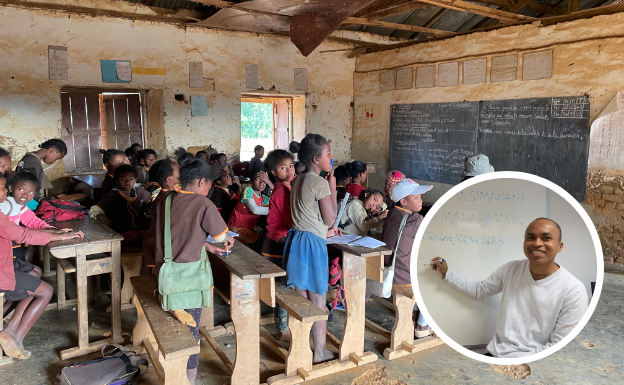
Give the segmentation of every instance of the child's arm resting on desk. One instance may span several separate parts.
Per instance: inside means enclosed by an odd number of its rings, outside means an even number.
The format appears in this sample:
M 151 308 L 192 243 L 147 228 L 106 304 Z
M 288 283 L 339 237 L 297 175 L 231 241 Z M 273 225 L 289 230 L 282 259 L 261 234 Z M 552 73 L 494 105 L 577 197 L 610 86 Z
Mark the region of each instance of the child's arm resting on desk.
M 554 330 L 551 335 L 550 340 L 551 341 L 546 344 L 532 353 L 538 353 L 556 344 L 569 334 L 580 321 L 587 310 L 588 306 L 588 298 L 586 290 L 583 287 L 582 290 L 571 290 L 563 301 L 563 305 L 558 315 Z
M 93 219 L 99 220 L 106 225 L 110 227 L 112 227 L 113 224 L 110 218 L 106 217 L 105 213 L 99 206 L 95 205 L 90 208 L 89 215 L 89 217 Z
M 503 278 L 508 267 L 507 265 L 503 265 L 483 281 L 477 281 L 464 277 L 449 270 L 446 261 L 440 262 L 440 258 L 436 257 L 431 261 L 436 263 L 433 267 L 434 270 L 439 270 L 442 275 L 443 281 L 447 282 L 452 287 L 463 294 L 476 299 L 481 299 L 486 298 L 501 292 L 503 287 Z

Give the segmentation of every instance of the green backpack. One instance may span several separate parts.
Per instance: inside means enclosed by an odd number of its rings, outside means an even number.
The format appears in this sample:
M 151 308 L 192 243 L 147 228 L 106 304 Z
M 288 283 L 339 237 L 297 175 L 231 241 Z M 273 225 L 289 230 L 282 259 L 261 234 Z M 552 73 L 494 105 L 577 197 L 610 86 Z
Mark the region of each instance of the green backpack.
M 206 257 L 206 251 L 203 246 L 201 250 L 201 259 L 195 262 L 181 263 L 172 262 L 171 229 L 170 217 L 172 196 L 178 193 L 173 193 L 166 198 L 165 207 L 164 244 L 164 256 L 165 262 L 160 269 L 158 282 L 159 286 L 159 292 L 162 297 L 161 307 L 167 311 L 171 310 L 188 309 L 207 307 L 211 306 L 211 290 L 213 286 L 213 278 L 210 264 Z

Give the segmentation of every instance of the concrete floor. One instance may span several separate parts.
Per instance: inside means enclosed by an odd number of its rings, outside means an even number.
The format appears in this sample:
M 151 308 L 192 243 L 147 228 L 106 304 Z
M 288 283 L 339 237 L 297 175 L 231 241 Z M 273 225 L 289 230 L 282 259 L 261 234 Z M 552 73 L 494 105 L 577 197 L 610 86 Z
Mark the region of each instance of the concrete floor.
M 594 314 L 582 332 L 569 345 L 543 360 L 529 364 L 533 373 L 524 380 L 513 379 L 495 372 L 492 366 L 467 358 L 445 345 L 392 361 L 385 360 L 381 353 L 389 345 L 389 341 L 367 329 L 365 349 L 377 353 L 380 358 L 375 363 L 309 382 L 310 385 L 333 384 L 351 384 L 355 385 L 382 384 L 392 385 L 411 384 L 507 384 L 517 383 L 534 384 L 606 384 L 624 384 L 624 272 L 607 268 L 601 299 Z M 57 354 L 61 350 L 76 345 L 76 312 L 70 308 L 46 312 L 25 339 L 25 346 L 33 352 L 31 359 L 0 367 L 0 385 L 20 384 L 36 385 L 53 383 L 55 377 L 63 367 L 69 365 L 72 361 L 60 361 Z M 202 340 L 202 352 L 200 357 L 199 378 L 203 385 L 218 385 L 230 383 L 227 372 L 210 347 Z M 278 356 L 261 343 L 261 381 L 284 370 Z M 104 338 L 110 324 L 109 313 L 92 310 L 89 314 L 91 326 L 90 339 Z M 392 328 L 393 314 L 386 308 L 375 302 L 368 302 L 367 307 L 367 317 L 388 329 Z M 215 303 L 215 317 L 218 324 L 229 322 L 228 307 L 217 297 Z M 233 360 L 235 351 L 234 334 L 217 337 L 227 355 Z M 135 309 L 122 311 L 123 332 L 130 334 L 136 317 Z M 342 313 L 337 312 L 329 326 L 330 332 L 340 337 L 344 319 Z M 138 383 L 145 385 L 159 384 L 151 367 Z M 97 353 L 74 360 L 78 362 L 95 358 Z M 264 306 L 261 314 L 270 314 L 270 308 Z M 273 325 L 268 325 L 269 332 L 275 332 Z

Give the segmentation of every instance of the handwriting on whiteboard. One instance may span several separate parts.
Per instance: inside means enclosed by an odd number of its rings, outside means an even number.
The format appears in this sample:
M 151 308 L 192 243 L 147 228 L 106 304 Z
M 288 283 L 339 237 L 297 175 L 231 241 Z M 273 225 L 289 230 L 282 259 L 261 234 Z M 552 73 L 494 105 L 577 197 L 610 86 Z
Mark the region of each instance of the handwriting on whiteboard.
M 500 213 L 473 213 L 446 211 L 448 212 L 439 212 L 435 214 L 440 218 L 440 222 L 449 223 L 492 223 L 515 224 L 522 225 L 517 215 L 504 214 Z
M 452 245 L 459 244 L 489 245 L 493 246 L 496 245 L 500 246 L 505 244 L 503 236 L 493 235 L 468 235 L 459 233 L 451 234 L 439 232 L 441 233 L 428 232 L 422 237 L 423 241 L 438 242 L 452 244 Z
M 527 201 L 523 193 L 508 193 L 502 192 L 498 193 L 479 191 L 472 190 L 468 191 L 462 191 L 456 194 L 452 199 L 455 198 L 459 201 L 463 201 L 470 202 L 478 201 L 497 202 L 502 201 L 513 202 L 517 202 L 521 203 Z

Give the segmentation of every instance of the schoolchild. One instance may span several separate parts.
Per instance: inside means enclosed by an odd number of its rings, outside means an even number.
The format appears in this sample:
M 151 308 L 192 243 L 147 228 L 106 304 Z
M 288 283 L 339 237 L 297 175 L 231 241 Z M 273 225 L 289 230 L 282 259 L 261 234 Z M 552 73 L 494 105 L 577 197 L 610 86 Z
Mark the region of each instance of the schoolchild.
M 103 196 L 110 192 L 117 184 L 114 177 L 115 170 L 123 164 L 124 165 L 125 153 L 119 150 L 115 149 L 107 149 L 109 150 L 100 149 L 99 151 L 102 155 L 103 164 L 107 171 L 106 175 L 101 185 L 100 191 L 102 196 Z
M 156 162 L 157 156 L 155 151 L 151 149 L 144 149 L 140 155 L 140 162 L 137 166 L 137 182 L 143 186 L 149 182 L 149 171 L 151 166 Z
M 248 245 L 255 244 L 258 240 L 260 235 L 255 229 L 260 217 L 268 215 L 269 211 L 269 196 L 262 194 L 266 186 L 260 175 L 261 170 L 255 170 L 251 176 L 252 184 L 244 189 L 240 199 L 236 204 L 227 224 L 229 229 L 234 232 L 239 234 L 238 239 L 241 243 Z
M 344 165 L 349 175 L 352 179 L 351 183 L 347 184 L 346 190 L 351 196 L 355 197 L 359 197 L 361 192 L 365 190 L 365 187 L 362 185 L 365 181 L 367 177 L 367 173 L 366 164 L 359 161 L 356 161 L 348 163 Z
M 377 190 L 368 188 L 362 191 L 357 199 L 350 199 L 346 206 L 343 214 L 340 220 L 339 227 L 342 229 L 343 233 L 360 236 L 366 236 L 370 230 L 377 228 L 382 224 L 388 213 L 385 209 L 385 204 L 383 201 L 383 194 Z

